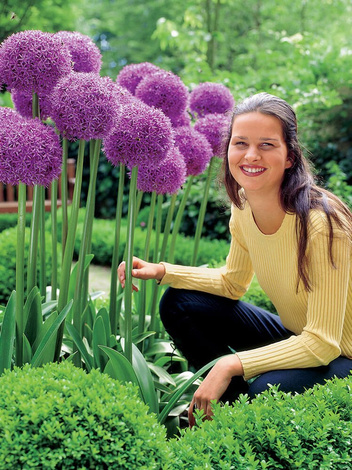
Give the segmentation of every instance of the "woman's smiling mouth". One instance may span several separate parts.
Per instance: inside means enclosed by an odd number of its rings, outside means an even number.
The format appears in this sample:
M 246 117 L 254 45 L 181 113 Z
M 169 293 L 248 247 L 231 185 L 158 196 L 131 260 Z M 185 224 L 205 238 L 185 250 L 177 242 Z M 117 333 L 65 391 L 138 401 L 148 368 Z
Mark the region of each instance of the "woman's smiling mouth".
M 261 174 L 266 171 L 266 168 L 260 167 L 247 166 L 243 165 L 245 166 L 240 166 L 240 168 L 244 174 L 251 176 L 256 176 Z

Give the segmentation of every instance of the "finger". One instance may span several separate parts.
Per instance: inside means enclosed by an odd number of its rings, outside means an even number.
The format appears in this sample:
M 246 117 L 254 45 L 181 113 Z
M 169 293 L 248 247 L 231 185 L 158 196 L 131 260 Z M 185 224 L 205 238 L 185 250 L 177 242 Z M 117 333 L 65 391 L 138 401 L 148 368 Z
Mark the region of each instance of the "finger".
M 195 424 L 195 419 L 193 414 L 195 405 L 195 401 L 194 398 L 191 402 L 188 412 L 189 427 L 192 428 Z

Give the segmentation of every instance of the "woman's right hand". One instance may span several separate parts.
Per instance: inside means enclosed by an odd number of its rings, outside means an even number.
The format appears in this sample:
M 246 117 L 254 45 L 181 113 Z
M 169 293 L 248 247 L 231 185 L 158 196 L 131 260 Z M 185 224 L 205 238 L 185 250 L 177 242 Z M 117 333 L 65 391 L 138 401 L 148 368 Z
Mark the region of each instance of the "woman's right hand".
M 165 268 L 163 264 L 150 263 L 136 257 L 133 257 L 132 270 L 132 277 L 145 280 L 154 279 L 160 281 L 165 274 Z M 126 265 L 125 261 L 120 263 L 118 270 L 118 278 L 120 283 L 123 288 L 125 287 L 126 271 Z M 138 291 L 138 288 L 132 284 L 133 290 Z

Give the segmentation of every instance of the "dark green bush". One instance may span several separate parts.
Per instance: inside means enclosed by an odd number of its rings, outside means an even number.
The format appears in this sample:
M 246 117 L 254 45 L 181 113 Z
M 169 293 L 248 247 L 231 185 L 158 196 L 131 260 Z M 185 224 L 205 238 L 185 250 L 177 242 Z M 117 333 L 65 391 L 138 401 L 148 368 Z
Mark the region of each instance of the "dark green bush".
M 17 229 L 18 228 L 14 227 L 5 230 L 0 233 L 0 252 L 1 256 L 0 271 L 0 304 L 5 304 L 7 301 L 11 293 L 15 289 L 16 281 L 16 251 Z M 52 244 L 51 237 L 51 233 L 46 232 L 45 236 L 46 250 L 46 279 L 47 285 L 51 284 L 52 261 L 51 250 Z M 26 228 L 25 235 L 25 273 L 28 259 L 29 241 L 29 228 Z M 60 245 L 58 245 L 58 263 L 60 263 L 61 257 L 60 255 L 61 249 Z
M 0 214 L 0 232 L 1 232 L 6 229 L 9 228 L 13 227 L 17 225 L 18 217 L 17 213 L 2 213 L 4 214 Z M 31 214 L 30 213 L 26 213 L 25 220 L 26 218 L 26 226 L 30 225 L 31 218 Z
M 131 384 L 123 385 L 96 370 L 88 374 L 67 362 L 59 364 L 49 364 L 41 368 L 30 368 L 29 366 L 6 373 L 0 378 L 0 469 L 54 469 L 58 470 L 97 469 L 142 469 L 146 470 L 168 468 L 165 463 L 168 456 L 165 431 L 154 415 L 148 413 L 148 408 L 138 397 L 136 389 Z
M 245 396 L 232 406 L 227 405 L 223 406 L 217 405 L 213 406 L 214 420 L 203 422 L 198 416 L 197 426 L 191 430 L 183 430 L 180 439 L 169 441 L 174 454 L 173 470 L 188 468 L 196 470 L 231 470 L 280 469 L 284 470 L 299 469 L 324 469 L 347 470 L 352 468 L 352 448 L 351 443 L 352 421 L 352 375 L 346 379 L 335 379 L 322 386 L 317 386 L 301 395 L 286 394 L 273 389 L 258 396 L 250 404 Z

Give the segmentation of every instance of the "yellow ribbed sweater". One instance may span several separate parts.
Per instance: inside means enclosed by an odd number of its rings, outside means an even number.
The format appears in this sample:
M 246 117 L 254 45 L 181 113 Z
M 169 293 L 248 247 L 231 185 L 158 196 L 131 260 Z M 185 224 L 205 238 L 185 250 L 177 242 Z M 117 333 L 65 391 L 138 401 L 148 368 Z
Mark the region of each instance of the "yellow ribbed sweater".
M 295 227 L 296 215 L 286 214 L 280 228 L 275 234 L 265 235 L 260 231 L 255 223 L 250 207 L 247 203 L 244 211 L 233 207 L 230 222 L 230 229 L 232 237 L 231 247 L 224 267 L 218 269 L 195 267 L 188 267 L 164 263 L 166 273 L 160 284 L 169 284 L 173 287 L 198 290 L 235 299 L 239 298 L 246 292 L 255 273 L 262 288 L 274 305 L 284 326 L 295 334 L 289 338 L 270 345 L 237 353 L 244 367 L 244 378 L 248 379 L 270 370 L 313 367 L 327 364 L 340 355 L 352 358 L 352 288 L 351 247 L 345 235 L 336 230 L 333 246 L 333 256 L 336 269 L 331 266 L 328 251 L 328 233 L 325 215 L 319 211 L 311 211 L 307 254 L 309 261 L 309 275 L 312 285 L 312 291 L 308 293 L 301 282 L 296 293 L 297 275 L 297 244 Z

